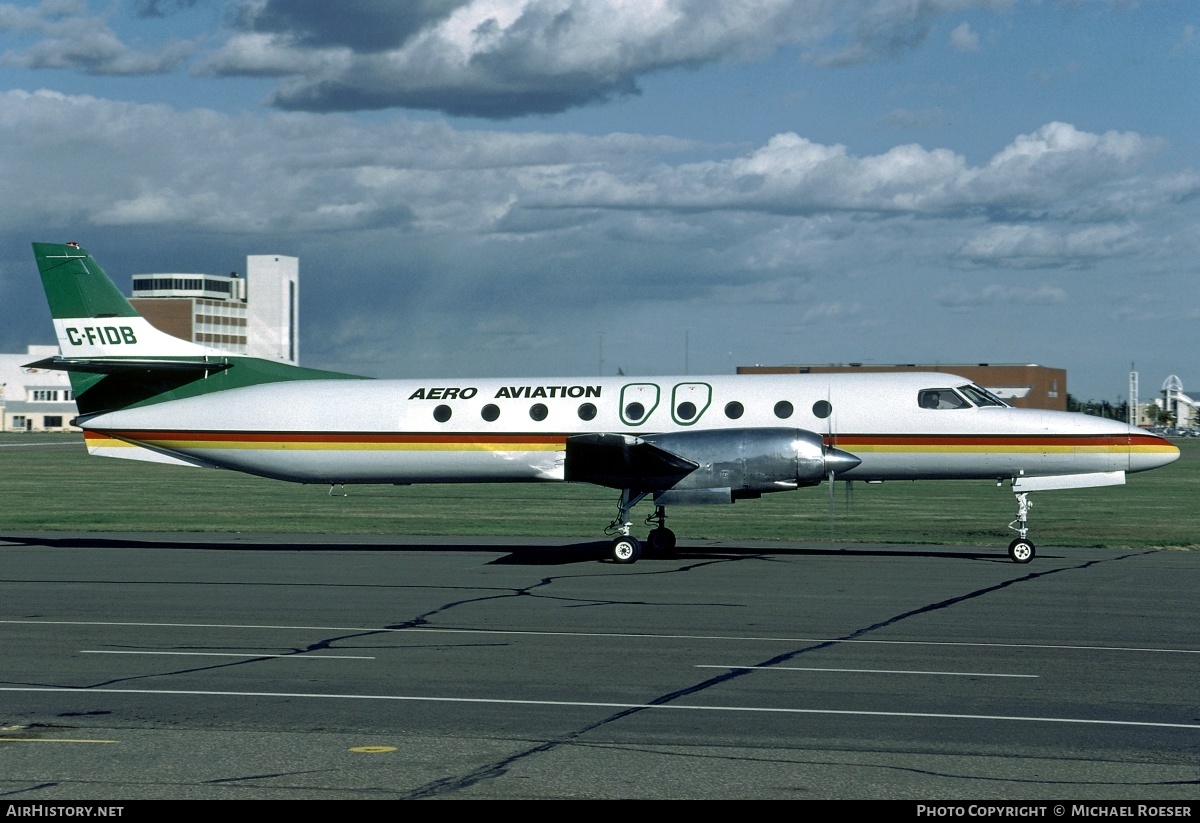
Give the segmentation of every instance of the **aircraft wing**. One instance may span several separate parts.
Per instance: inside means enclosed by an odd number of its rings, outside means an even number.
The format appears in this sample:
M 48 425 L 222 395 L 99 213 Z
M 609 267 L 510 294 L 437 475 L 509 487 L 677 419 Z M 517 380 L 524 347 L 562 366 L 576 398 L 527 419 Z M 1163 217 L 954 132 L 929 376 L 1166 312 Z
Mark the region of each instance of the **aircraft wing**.
M 670 488 L 698 468 L 699 464 L 676 455 L 635 436 L 609 433 L 572 435 L 566 441 L 565 480 L 591 483 L 612 488 L 645 491 Z

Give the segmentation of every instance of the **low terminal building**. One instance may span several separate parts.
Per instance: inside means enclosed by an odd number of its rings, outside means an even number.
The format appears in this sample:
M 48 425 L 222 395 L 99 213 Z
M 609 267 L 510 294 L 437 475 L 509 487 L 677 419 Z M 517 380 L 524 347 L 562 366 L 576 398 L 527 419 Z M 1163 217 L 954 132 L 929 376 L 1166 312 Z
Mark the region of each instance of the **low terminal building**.
M 24 354 L 0 354 L 0 430 L 11 432 L 78 431 L 69 425 L 77 412 L 68 375 L 64 372 L 37 368 L 27 368 L 26 364 L 59 354 L 58 346 L 30 345 Z
M 848 363 L 819 365 L 739 366 L 736 372 L 740 374 L 813 374 L 832 373 L 941 372 L 961 376 L 981 386 L 1016 407 L 1066 411 L 1067 407 L 1067 370 L 1031 364 L 878 364 Z

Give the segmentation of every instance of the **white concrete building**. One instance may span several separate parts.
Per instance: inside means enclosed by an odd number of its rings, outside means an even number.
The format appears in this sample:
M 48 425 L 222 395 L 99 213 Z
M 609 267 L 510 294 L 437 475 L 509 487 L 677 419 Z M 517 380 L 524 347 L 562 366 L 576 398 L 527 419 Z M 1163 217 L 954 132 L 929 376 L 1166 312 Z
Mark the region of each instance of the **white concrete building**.
M 26 364 L 57 355 L 59 351 L 57 346 L 44 346 L 30 345 L 24 354 L 0 354 L 0 430 L 26 432 L 53 431 L 71 431 L 69 423 L 77 414 L 69 379 L 65 372 L 34 368 L 25 368 Z
M 298 311 L 298 258 L 279 255 L 248 255 L 246 276 L 172 273 L 134 275 L 131 304 L 155 327 L 179 338 L 240 354 L 297 365 L 299 356 Z
M 249 255 L 247 259 L 247 355 L 298 365 L 299 360 L 298 307 L 298 258 L 279 255 Z
M 131 303 L 152 325 L 176 337 L 238 354 L 247 354 L 247 325 L 246 282 L 235 273 L 225 276 L 192 273 L 134 274 Z

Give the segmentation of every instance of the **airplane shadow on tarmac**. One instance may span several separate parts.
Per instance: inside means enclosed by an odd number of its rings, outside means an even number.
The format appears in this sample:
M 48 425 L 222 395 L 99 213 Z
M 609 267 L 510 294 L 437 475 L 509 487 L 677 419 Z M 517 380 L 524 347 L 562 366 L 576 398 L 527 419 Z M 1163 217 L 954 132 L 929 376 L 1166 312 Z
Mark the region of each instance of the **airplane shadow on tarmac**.
M 293 535 L 230 535 L 223 539 L 191 534 L 166 535 L 129 533 L 120 535 L 78 534 L 59 536 L 47 533 L 0 534 L 0 544 L 103 550 L 108 549 L 177 549 L 219 551 L 307 552 L 315 551 L 501 553 L 489 565 L 559 566 L 582 563 L 611 562 L 608 540 L 573 541 L 536 538 L 526 545 L 513 538 L 464 537 L 458 538 L 396 537 L 379 536 L 369 540 L 348 536 Z M 840 557 L 923 558 L 1011 563 L 1002 549 L 916 545 L 842 544 L 830 543 L 765 545 L 761 543 L 746 545 L 723 541 L 717 546 L 681 546 L 669 555 L 644 554 L 639 563 L 747 559 L 757 557 Z

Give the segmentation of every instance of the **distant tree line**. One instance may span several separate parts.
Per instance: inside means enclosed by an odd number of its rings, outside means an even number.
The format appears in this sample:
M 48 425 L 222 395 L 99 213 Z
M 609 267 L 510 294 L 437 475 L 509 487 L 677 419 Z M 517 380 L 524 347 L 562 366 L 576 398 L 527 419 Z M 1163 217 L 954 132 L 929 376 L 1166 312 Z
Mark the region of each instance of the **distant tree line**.
M 1090 399 L 1086 401 L 1080 401 L 1068 392 L 1067 397 L 1067 411 L 1077 412 L 1126 422 L 1129 418 L 1129 405 L 1127 401 L 1122 401 L 1116 404 L 1106 401 L 1095 401 Z

